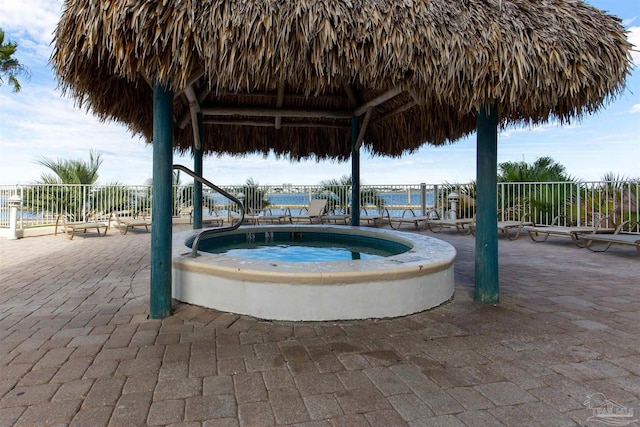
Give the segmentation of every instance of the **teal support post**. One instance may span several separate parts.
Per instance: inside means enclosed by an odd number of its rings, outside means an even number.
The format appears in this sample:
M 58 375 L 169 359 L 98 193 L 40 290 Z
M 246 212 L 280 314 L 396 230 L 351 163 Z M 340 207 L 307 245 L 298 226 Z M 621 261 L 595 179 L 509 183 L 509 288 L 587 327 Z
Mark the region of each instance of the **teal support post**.
M 198 229 L 202 228 L 202 210 L 203 206 L 202 191 L 202 183 L 194 179 L 193 222 L 193 229 Z M 202 147 L 203 115 L 199 112 L 197 115 L 198 134 L 200 139 L 200 148 L 198 149 L 194 147 L 194 172 L 201 177 L 203 173 L 203 151 Z
M 498 245 L 497 222 L 497 136 L 498 120 L 496 106 L 492 105 L 488 113 L 483 106 L 477 116 L 477 181 L 476 220 L 475 293 L 474 300 L 485 303 L 494 304 L 499 302 Z
M 171 296 L 172 226 L 172 190 L 173 136 L 173 92 L 155 82 L 153 94 L 153 154 L 152 199 L 151 261 L 150 308 L 149 317 L 153 319 L 161 319 L 171 315 Z
M 352 117 L 351 122 L 351 145 L 352 151 L 351 155 L 352 169 L 352 184 L 351 217 L 351 225 L 356 226 L 360 226 L 360 158 L 359 147 L 356 146 L 358 137 L 360 130 L 360 121 L 358 117 Z

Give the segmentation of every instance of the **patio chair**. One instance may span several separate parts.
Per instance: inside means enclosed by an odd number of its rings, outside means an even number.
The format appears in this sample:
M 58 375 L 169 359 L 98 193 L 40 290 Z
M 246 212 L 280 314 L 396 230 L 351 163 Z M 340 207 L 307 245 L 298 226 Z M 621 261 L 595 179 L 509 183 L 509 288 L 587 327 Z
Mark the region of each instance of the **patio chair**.
M 312 199 L 308 207 L 303 208 L 300 214 L 291 216 L 291 223 L 295 222 L 298 223 L 304 221 L 308 221 L 311 223 L 322 223 L 321 216 L 326 212 L 327 204 L 327 199 Z M 302 214 L 302 211 L 307 212 Z
M 126 235 L 129 230 L 138 227 L 145 227 L 146 231 L 149 232 L 149 227 L 152 225 L 151 214 L 143 212 L 133 213 L 130 211 L 113 211 L 112 216 L 113 220 L 115 220 L 116 227 L 120 230 L 121 234 Z
M 109 228 L 109 221 L 99 221 L 95 215 L 88 215 L 85 221 L 78 221 L 68 220 L 71 218 L 66 214 L 57 215 L 54 232 L 57 236 L 59 227 L 61 226 L 66 237 L 70 240 L 74 238 L 76 231 L 81 231 L 85 233 L 89 230 L 95 229 L 99 236 L 105 236 Z M 102 229 L 104 229 L 104 233 L 100 233 Z
M 183 207 L 179 210 L 178 214 L 173 217 L 173 219 L 179 219 L 187 217 L 189 217 L 189 220 L 191 224 L 192 222 L 194 207 L 192 206 L 185 206 L 187 207 Z
M 427 221 L 430 219 L 428 214 L 424 216 L 420 215 L 416 215 L 412 208 L 403 210 L 402 215 L 398 217 L 394 217 L 390 216 L 388 218 L 389 224 L 392 229 L 399 229 L 402 225 L 409 224 L 413 224 L 417 230 L 425 230 L 427 227 Z
M 509 240 L 517 240 L 520 236 L 522 232 L 527 227 L 534 226 L 534 222 L 526 220 L 529 214 L 525 214 L 521 220 L 506 220 L 497 222 L 497 230 Z M 471 233 L 475 235 L 476 227 L 475 221 L 473 224 L 469 224 L 468 227 Z
M 470 227 L 476 220 L 472 218 L 441 218 L 436 210 L 430 210 L 427 214 L 426 227 L 431 231 L 435 233 L 439 232 L 444 228 L 455 228 L 460 234 L 465 235 L 470 234 L 472 231 Z M 450 210 L 446 212 L 449 217 L 454 211 Z
M 578 247 L 584 247 L 584 242 L 580 238 L 581 234 L 596 233 L 605 233 L 612 234 L 616 228 L 607 227 L 610 217 L 603 217 L 599 219 L 594 219 L 592 226 L 565 226 L 559 225 L 564 217 L 563 215 L 557 215 L 549 226 L 543 225 L 528 227 L 526 229 L 531 239 L 536 242 L 543 242 L 547 240 L 549 236 L 564 237 L 570 237 L 573 243 Z
M 213 227 L 222 227 L 224 223 L 224 217 L 220 216 L 216 210 L 212 209 L 208 209 L 206 216 L 203 212 L 202 219 L 202 226 L 209 225 Z M 193 220 L 193 216 L 190 217 L 190 224 Z
M 259 215 L 251 213 L 245 212 L 243 222 L 243 224 L 259 225 L 259 221 L 260 219 Z M 232 225 L 235 225 L 241 218 L 239 213 L 229 210 L 228 215 L 229 215 L 229 219 Z
M 291 214 L 289 208 L 285 208 L 283 209 L 275 207 L 268 207 L 263 209 L 253 210 L 251 211 L 252 216 L 257 216 L 256 222 L 260 223 L 264 223 L 268 222 L 272 224 L 276 224 L 291 223 Z
M 603 252 L 608 250 L 614 244 L 633 246 L 634 245 L 640 255 L 640 233 L 621 232 L 625 225 L 629 224 L 629 221 L 625 221 L 617 227 L 612 234 L 591 233 L 579 235 L 579 239 L 584 242 L 585 247 L 594 252 Z M 596 244 L 594 247 L 594 242 L 600 243 L 603 245 Z
M 360 217 L 361 225 L 366 222 L 367 225 L 372 225 L 376 227 L 380 227 L 383 223 L 386 214 L 387 219 L 389 217 L 389 213 L 386 209 L 382 210 L 378 210 L 379 213 L 375 213 L 373 210 L 369 212 L 366 208 L 362 208 L 361 213 L 362 213 Z
M 351 215 L 347 214 L 346 211 L 340 212 L 332 211 L 334 212 L 325 212 L 320 218 L 321 223 L 332 223 L 336 224 L 349 225 L 351 221 Z

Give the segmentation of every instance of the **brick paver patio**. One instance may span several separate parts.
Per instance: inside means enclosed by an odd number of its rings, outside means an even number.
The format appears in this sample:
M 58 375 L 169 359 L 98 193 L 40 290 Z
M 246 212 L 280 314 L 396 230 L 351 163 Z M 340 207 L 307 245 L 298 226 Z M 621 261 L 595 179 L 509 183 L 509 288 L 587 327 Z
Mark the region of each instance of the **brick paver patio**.
M 161 321 L 147 320 L 150 233 L 133 231 L 124 236 L 112 230 L 104 237 L 78 235 L 72 242 L 59 235 L 0 242 L 0 426 L 41 426 L 46 425 L 103 426 L 179 425 L 184 426 L 270 426 L 275 425 L 320 426 L 562 426 L 607 425 L 590 419 L 606 399 L 636 413 L 627 419 L 637 426 L 640 415 L 640 258 L 633 248 L 617 247 L 605 253 L 591 253 L 559 238 L 536 244 L 524 236 L 514 242 L 499 238 L 501 303 L 493 307 L 473 302 L 474 238 L 447 232 L 436 234 L 457 248 L 455 301 L 431 311 L 389 320 L 302 323 L 265 321 L 176 303 L 174 316 Z

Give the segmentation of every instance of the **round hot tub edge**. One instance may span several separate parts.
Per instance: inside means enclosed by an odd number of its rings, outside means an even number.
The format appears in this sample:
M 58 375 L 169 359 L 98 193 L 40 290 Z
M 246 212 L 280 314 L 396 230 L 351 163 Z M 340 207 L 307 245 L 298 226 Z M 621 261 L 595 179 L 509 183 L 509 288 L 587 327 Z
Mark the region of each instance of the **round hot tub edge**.
M 240 258 L 218 254 L 203 253 L 194 259 L 188 244 L 197 231 L 179 232 L 173 236 L 172 292 L 176 300 L 204 307 L 271 320 L 317 321 L 397 317 L 426 310 L 448 302 L 453 296 L 455 285 L 454 271 L 455 249 L 448 243 L 432 237 L 418 234 L 358 227 L 307 225 L 243 226 L 233 233 L 257 233 L 276 230 L 309 233 L 318 232 L 363 235 L 400 242 L 410 247 L 408 252 L 379 259 L 325 262 L 273 262 Z

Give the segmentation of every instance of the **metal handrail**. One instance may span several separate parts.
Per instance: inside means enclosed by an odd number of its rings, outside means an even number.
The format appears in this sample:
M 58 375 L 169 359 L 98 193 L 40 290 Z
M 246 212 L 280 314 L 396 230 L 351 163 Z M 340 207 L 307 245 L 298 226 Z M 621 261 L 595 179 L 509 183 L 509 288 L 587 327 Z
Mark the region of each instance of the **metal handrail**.
M 228 227 L 224 227 L 204 229 L 197 234 L 192 245 L 192 257 L 197 257 L 198 246 L 201 239 L 207 235 L 228 231 L 234 230 L 240 227 L 244 220 L 245 211 L 243 203 L 237 198 L 209 181 L 182 165 L 176 164 L 172 168 L 186 173 L 199 182 L 215 190 L 238 205 L 240 210 L 240 219 L 235 223 Z

